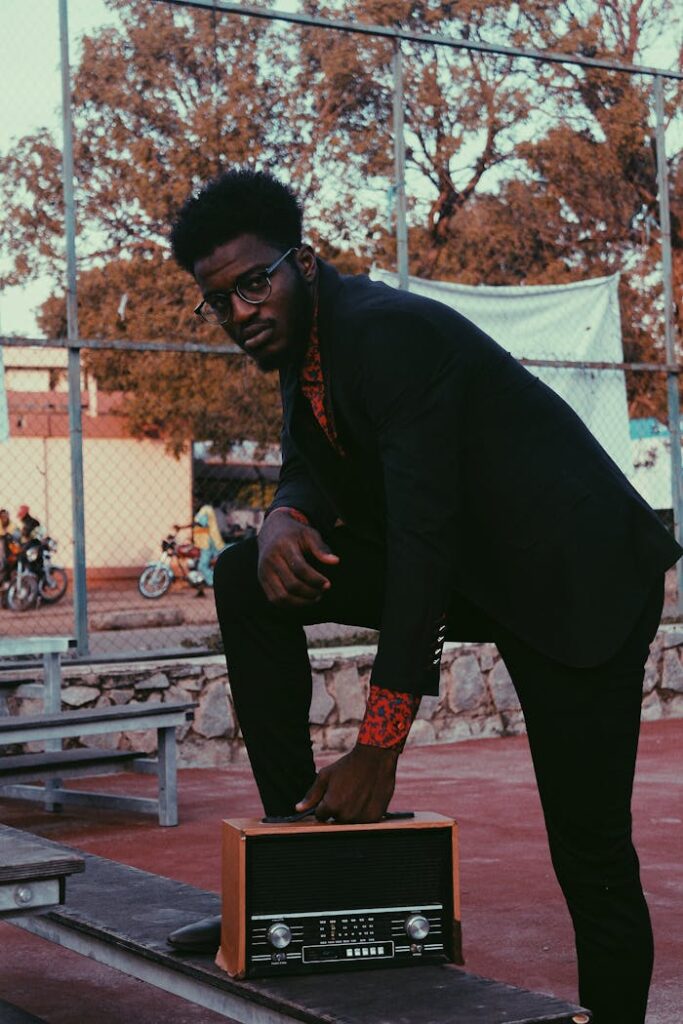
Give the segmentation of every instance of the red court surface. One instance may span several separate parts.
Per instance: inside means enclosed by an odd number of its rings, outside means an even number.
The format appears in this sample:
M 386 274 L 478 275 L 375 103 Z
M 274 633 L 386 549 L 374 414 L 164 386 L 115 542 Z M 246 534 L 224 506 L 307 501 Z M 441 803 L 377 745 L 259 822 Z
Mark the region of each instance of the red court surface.
M 430 810 L 455 817 L 460 825 L 464 947 L 467 970 L 498 980 L 576 1001 L 572 935 L 568 915 L 551 869 L 525 736 L 409 749 L 402 756 L 393 808 Z M 78 808 L 56 815 L 45 814 L 37 804 L 0 800 L 0 821 L 124 863 L 216 891 L 219 886 L 219 819 L 261 813 L 248 765 L 237 764 L 227 769 L 188 769 L 180 772 L 180 827 L 161 829 L 153 818 Z M 683 773 L 681 769 L 683 719 L 648 723 L 643 726 L 634 800 L 634 827 L 658 950 L 647 1024 L 679 1024 L 683 1019 Z M 211 1024 L 224 1018 L 55 946 L 6 923 L 0 923 L 0 997 L 55 1024 Z M 91 780 L 93 787 L 153 794 L 154 779 L 143 776 Z M 116 900 L 115 892 L 102 897 Z

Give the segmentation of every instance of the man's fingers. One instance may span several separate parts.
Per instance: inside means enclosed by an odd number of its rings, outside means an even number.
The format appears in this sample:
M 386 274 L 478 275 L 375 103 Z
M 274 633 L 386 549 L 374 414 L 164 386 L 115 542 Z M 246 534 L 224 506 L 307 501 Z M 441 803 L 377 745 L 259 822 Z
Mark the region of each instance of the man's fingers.
M 324 800 L 316 806 L 315 815 L 316 819 L 320 822 L 326 822 L 335 816 L 328 807 Z
M 323 778 L 319 774 L 316 779 L 303 799 L 296 804 L 295 811 L 304 811 L 316 806 L 322 799 L 326 790 L 326 784 Z
M 338 556 L 333 552 L 325 542 L 317 530 L 308 528 L 302 536 L 304 550 L 318 561 L 327 564 L 338 564 L 340 560 Z
M 312 566 L 300 553 L 284 555 L 278 569 L 280 575 L 288 589 L 293 589 L 292 582 L 305 585 L 320 591 L 329 587 L 329 580 Z

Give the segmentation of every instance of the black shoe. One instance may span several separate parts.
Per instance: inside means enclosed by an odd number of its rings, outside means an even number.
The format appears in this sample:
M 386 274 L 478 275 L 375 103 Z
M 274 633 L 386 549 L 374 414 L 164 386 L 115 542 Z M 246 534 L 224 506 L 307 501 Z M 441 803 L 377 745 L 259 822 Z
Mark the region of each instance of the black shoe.
M 217 952 L 220 945 L 221 933 L 221 916 L 205 918 L 177 929 L 167 936 L 167 940 L 174 948 L 187 952 Z

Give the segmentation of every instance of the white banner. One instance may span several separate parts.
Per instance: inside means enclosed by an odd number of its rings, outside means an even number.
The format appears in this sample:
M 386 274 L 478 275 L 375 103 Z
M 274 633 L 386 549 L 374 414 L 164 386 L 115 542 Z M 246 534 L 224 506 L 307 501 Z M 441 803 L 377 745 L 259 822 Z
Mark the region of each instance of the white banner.
M 472 321 L 517 358 L 605 362 L 623 362 L 623 354 L 618 296 L 619 274 L 565 285 L 501 286 L 474 286 L 410 278 L 410 291 L 439 301 L 455 309 Z M 620 370 L 563 369 L 530 367 L 530 371 L 558 393 L 576 412 L 626 475 L 633 480 L 634 473 L 624 372 Z M 397 286 L 397 275 L 375 269 L 370 277 Z

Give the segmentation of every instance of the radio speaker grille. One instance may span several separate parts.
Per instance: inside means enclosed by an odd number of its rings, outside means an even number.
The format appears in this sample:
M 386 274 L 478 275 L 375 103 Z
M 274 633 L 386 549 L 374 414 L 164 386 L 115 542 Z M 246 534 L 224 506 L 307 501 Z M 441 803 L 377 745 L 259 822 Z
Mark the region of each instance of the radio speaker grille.
M 346 833 L 306 835 L 258 836 L 250 837 L 246 881 L 248 913 L 302 913 L 330 908 L 376 907 L 394 905 L 399 892 L 401 902 L 407 905 L 426 905 L 440 903 L 451 887 L 451 833 L 449 829 L 434 828 L 425 831 L 403 830 Z

